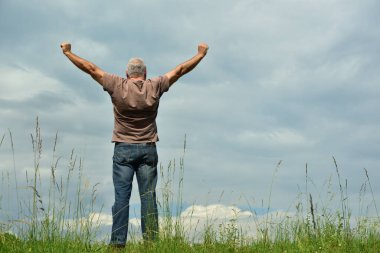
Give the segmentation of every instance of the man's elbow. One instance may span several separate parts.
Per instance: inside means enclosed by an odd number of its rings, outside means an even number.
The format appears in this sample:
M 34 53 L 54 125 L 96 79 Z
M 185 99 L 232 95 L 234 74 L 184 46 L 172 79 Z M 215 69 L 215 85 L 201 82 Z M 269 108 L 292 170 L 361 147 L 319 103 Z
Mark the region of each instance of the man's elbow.
M 87 67 L 88 73 L 88 74 L 94 79 L 98 81 L 99 80 L 103 77 L 103 70 L 102 72 L 99 68 L 92 64 L 91 64 Z
M 185 66 L 182 64 L 181 64 L 177 66 L 176 70 L 176 74 L 178 77 L 179 78 L 186 73 Z

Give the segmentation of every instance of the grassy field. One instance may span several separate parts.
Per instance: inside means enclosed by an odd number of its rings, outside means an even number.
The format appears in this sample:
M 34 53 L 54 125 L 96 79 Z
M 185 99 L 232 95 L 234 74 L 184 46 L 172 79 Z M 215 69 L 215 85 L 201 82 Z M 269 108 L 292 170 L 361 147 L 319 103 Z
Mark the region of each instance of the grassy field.
M 213 221 L 209 220 L 208 225 L 198 230 L 199 238 L 197 239 L 187 233 L 186 225 L 181 217 L 175 215 L 182 211 L 182 198 L 184 162 L 183 156 L 176 165 L 174 160 L 165 168 L 161 166 L 161 182 L 159 202 L 161 218 L 159 240 L 152 242 L 144 242 L 140 240 L 129 240 L 126 249 L 110 249 L 105 241 L 96 240 L 101 220 L 92 213 L 98 213 L 103 210 L 95 210 L 97 191 L 97 185 L 89 186 L 82 178 L 82 161 L 73 151 L 64 166 L 68 168 L 67 175 L 58 177 L 56 171 L 62 159 L 55 154 L 56 146 L 55 140 L 51 162 L 49 182 L 41 182 L 40 165 L 42 154 L 42 139 L 40 129 L 37 121 L 35 132 L 32 136 L 34 163 L 34 175 L 26 175 L 26 182 L 30 195 L 27 201 L 21 199 L 16 191 L 15 197 L 17 202 L 18 219 L 3 220 L 0 224 L 0 252 L 168 252 L 380 252 L 380 220 L 373 194 L 370 176 L 364 171 L 367 179 L 358 196 L 372 196 L 370 205 L 377 217 L 369 217 L 367 208 L 358 216 L 353 217 L 348 204 L 347 185 L 342 183 L 337 162 L 333 159 L 339 190 L 335 194 L 339 202 L 336 209 L 329 208 L 322 203 L 316 203 L 307 188 L 310 183 L 306 166 L 306 190 L 301 196 L 292 216 L 285 216 L 280 220 L 275 220 L 269 214 L 273 179 L 270 188 L 267 212 L 259 222 L 256 216 L 251 218 L 256 223 L 254 237 L 241 230 L 236 219 L 231 219 L 224 224 L 210 226 Z M 16 168 L 12 171 L 2 175 L 2 186 L 15 189 L 9 184 L 13 173 L 17 185 Z M 68 196 L 71 189 L 75 191 L 74 198 Z M 4 212 L 5 203 L 0 203 L 0 211 Z M 0 149 L 3 144 L 5 133 L 0 139 Z M 9 132 L 9 139 L 13 149 L 12 136 Z M 0 202 L 5 192 L 2 187 Z M 275 168 L 273 178 L 278 169 Z

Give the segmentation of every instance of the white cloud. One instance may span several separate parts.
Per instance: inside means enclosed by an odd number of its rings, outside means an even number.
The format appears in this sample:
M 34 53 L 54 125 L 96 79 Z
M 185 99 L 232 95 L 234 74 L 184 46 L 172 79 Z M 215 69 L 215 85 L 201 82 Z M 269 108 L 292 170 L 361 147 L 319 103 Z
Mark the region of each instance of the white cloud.
M 266 226 L 270 227 L 275 226 L 284 219 L 294 216 L 294 214 L 281 211 L 276 211 L 263 215 L 257 215 L 250 211 L 245 211 L 235 206 L 228 206 L 220 204 L 216 204 L 207 206 L 197 205 L 191 206 L 182 212 L 180 217 L 184 230 L 189 238 L 195 238 L 198 240 L 202 240 L 205 232 L 207 229 L 211 229 L 218 234 L 218 237 L 222 236 L 226 229 L 233 228 L 237 232 L 242 232 L 242 236 L 246 239 L 255 238 L 260 234 L 259 230 Z
M 270 146 L 277 147 L 275 146 L 288 147 L 298 147 L 309 146 L 313 145 L 313 141 L 305 137 L 302 133 L 298 133 L 293 130 L 287 129 L 279 129 L 275 130 L 269 131 L 264 132 L 252 131 L 247 130 L 238 134 L 236 138 L 239 142 L 250 144 L 248 143 L 256 144 L 260 143 L 261 145 Z
M 20 66 L 15 67 L 7 65 L 0 65 L 0 75 L 2 78 L 0 88 L 0 99 L 3 99 L 17 101 L 22 101 L 26 99 L 31 98 L 36 95 L 41 93 L 48 92 L 59 94 L 64 97 L 68 95 L 68 90 L 57 80 L 42 73 L 38 70 L 32 67 L 27 66 L 19 67 Z
M 293 218 L 294 214 L 286 212 L 280 211 L 271 212 L 266 215 L 258 216 L 249 211 L 244 211 L 235 206 L 228 206 L 220 204 L 206 205 L 208 206 L 198 205 L 193 205 L 184 210 L 178 218 L 174 217 L 167 219 L 163 217 L 159 217 L 160 228 L 161 232 L 168 232 L 167 229 L 174 229 L 175 224 L 179 224 L 180 228 L 184 233 L 185 238 L 191 241 L 202 241 L 207 230 L 213 232 L 219 239 L 227 229 L 234 229 L 238 232 L 246 239 L 253 239 L 261 233 L 258 231 L 266 226 L 269 228 L 274 227 L 285 219 Z M 141 239 L 141 220 L 138 218 L 131 218 L 129 221 L 130 237 L 137 239 Z M 100 226 L 105 226 L 110 227 L 112 224 L 112 216 L 104 213 L 91 213 L 90 216 L 95 221 L 99 221 Z M 103 229 L 104 234 L 99 238 L 106 237 L 111 231 Z M 172 230 L 173 234 L 176 231 Z
M 99 221 L 99 222 L 101 225 L 110 226 L 112 225 L 112 215 L 103 213 L 94 212 L 89 215 L 90 219 L 97 221 Z M 135 225 L 135 223 L 136 223 L 134 219 L 131 219 L 130 222 L 131 223 Z
M 186 209 L 181 213 L 181 217 L 186 219 L 193 218 L 198 219 L 196 218 L 203 219 L 225 219 L 242 218 L 251 217 L 252 213 L 247 211 L 243 211 L 240 209 L 234 206 L 227 206 L 220 204 L 215 204 L 213 205 L 204 206 L 200 205 L 195 205 L 191 206 Z

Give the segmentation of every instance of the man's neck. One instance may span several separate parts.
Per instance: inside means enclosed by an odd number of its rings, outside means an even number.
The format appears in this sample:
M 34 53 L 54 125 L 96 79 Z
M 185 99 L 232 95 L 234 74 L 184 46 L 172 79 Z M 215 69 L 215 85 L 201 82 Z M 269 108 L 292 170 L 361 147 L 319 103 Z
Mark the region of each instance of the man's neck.
M 131 78 L 127 78 L 132 81 L 136 81 L 140 80 L 144 81 L 146 79 L 143 77 L 129 77 Z

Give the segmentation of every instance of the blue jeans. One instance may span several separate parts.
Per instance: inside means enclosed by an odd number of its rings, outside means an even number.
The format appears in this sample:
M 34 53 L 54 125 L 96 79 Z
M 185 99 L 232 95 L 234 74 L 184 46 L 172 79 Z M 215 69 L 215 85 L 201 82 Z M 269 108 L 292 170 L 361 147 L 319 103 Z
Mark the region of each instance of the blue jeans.
M 112 209 L 113 221 L 110 244 L 124 245 L 127 239 L 129 218 L 129 203 L 131 195 L 133 178 L 135 173 L 137 179 L 141 203 L 141 227 L 144 240 L 155 240 L 158 234 L 158 215 L 156 199 L 157 169 L 158 157 L 155 143 L 130 144 L 128 143 L 116 143 L 114 148 L 113 165 L 113 180 L 115 192 L 115 201 Z

